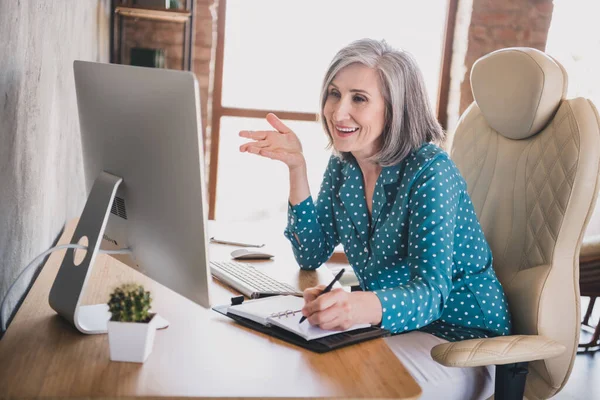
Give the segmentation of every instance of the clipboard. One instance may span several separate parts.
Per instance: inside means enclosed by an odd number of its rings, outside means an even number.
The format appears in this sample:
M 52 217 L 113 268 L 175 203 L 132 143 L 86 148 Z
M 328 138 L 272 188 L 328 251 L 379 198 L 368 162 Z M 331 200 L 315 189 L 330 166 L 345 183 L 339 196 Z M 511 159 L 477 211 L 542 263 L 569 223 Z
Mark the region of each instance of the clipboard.
M 241 325 L 287 342 L 292 344 L 317 353 L 324 353 L 341 348 L 373 339 L 390 336 L 390 331 L 373 326 L 332 335 L 308 341 L 286 330 L 273 325 L 267 326 L 243 317 L 226 312 L 230 305 L 226 304 L 212 307 L 212 309 L 221 314 L 234 320 Z M 231 305 L 241 304 L 243 301 L 243 296 L 233 297 Z

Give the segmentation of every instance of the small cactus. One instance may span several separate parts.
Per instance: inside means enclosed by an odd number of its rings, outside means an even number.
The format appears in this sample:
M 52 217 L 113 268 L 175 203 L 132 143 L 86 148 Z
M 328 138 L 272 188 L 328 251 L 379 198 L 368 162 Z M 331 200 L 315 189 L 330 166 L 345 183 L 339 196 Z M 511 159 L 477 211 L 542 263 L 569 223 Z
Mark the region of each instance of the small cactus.
M 151 318 L 149 311 L 152 299 L 149 291 L 145 291 L 142 285 L 135 284 L 124 284 L 113 291 L 110 295 L 110 299 L 108 302 L 109 310 L 112 314 L 111 321 L 130 322 L 148 322 Z

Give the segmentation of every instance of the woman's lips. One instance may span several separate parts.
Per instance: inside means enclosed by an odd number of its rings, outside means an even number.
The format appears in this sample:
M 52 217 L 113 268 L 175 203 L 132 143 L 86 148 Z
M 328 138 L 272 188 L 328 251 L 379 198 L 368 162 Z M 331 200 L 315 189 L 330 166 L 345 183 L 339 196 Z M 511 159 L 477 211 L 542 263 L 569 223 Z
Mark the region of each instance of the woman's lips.
M 348 137 L 352 135 L 358 131 L 358 128 L 356 127 L 335 126 L 334 126 L 334 129 L 337 135 L 341 137 Z

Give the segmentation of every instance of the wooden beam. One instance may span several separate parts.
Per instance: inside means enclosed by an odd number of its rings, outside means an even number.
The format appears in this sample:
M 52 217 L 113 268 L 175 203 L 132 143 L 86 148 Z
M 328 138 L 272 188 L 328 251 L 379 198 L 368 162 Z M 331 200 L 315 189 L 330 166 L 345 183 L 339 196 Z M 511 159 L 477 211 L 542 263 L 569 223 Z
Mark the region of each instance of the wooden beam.
M 127 17 L 160 21 L 183 23 L 187 22 L 189 17 L 191 16 L 191 12 L 185 11 L 165 9 L 160 9 L 144 8 L 132 6 L 128 7 L 122 6 L 117 6 L 114 13 Z
M 221 112 L 223 75 L 224 52 L 225 34 L 226 0 L 219 0 L 217 16 L 217 40 L 215 60 L 213 96 L 213 104 L 211 126 L 211 145 L 209 159 L 209 219 L 215 219 L 215 214 L 217 182 L 219 141 Z
M 443 44 L 442 62 L 440 74 L 440 82 L 438 87 L 437 116 L 439 122 L 445 130 L 448 128 L 448 103 L 450 87 L 450 75 L 453 51 L 453 44 L 455 32 L 456 19 L 458 6 L 458 0 L 449 0 Z
M 310 121 L 314 122 L 318 121 L 318 114 L 301 112 L 278 111 L 274 110 L 252 109 L 235 108 L 227 107 L 221 107 L 221 116 L 247 117 L 248 118 L 265 118 L 268 113 L 275 113 L 280 119 L 289 120 Z

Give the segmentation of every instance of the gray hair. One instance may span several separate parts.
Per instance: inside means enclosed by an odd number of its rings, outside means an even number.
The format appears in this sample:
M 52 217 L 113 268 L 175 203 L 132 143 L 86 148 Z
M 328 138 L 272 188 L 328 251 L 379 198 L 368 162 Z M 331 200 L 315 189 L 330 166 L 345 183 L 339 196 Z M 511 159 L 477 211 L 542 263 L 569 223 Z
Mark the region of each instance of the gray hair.
M 406 51 L 394 49 L 383 40 L 361 39 L 350 44 L 339 51 L 332 60 L 323 81 L 321 96 L 320 119 L 329 138 L 329 149 L 334 142 L 323 113 L 328 94 L 328 87 L 339 71 L 350 64 L 358 63 L 377 70 L 385 103 L 385 125 L 382 133 L 383 143 L 381 150 L 372 156 L 369 160 L 383 166 L 397 165 L 408 155 L 425 143 L 432 142 L 441 143 L 445 135 L 432 110 L 426 90 L 422 74 L 413 56 Z M 351 153 L 335 152 L 344 160 L 349 159 Z

